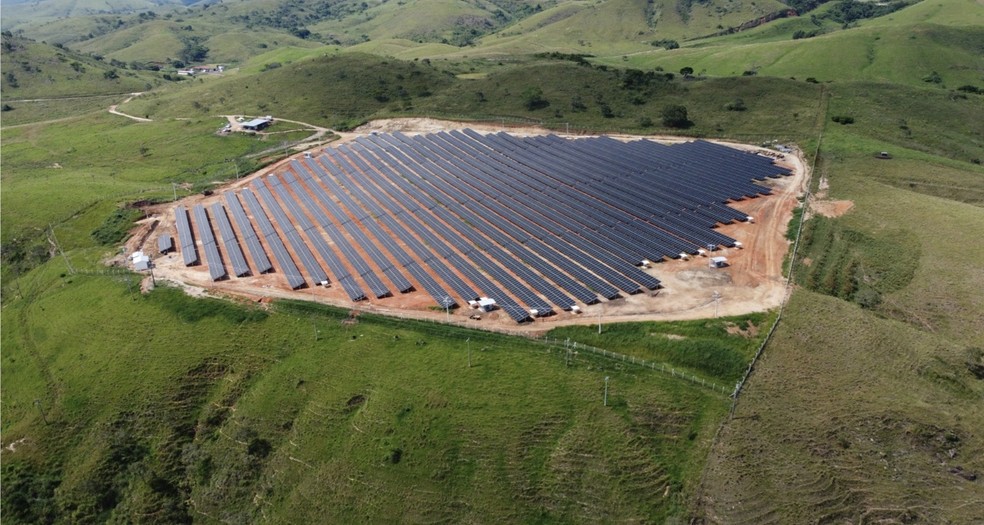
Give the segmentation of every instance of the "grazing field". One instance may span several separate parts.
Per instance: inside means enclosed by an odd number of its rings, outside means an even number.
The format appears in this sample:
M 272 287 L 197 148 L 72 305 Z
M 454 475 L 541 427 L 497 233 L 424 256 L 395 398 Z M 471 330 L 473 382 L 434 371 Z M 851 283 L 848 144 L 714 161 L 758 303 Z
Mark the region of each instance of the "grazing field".
M 5 390 L 2 426 L 6 444 L 15 441 L 16 454 L 4 449 L 4 518 L 16 522 L 96 519 L 221 520 L 354 521 L 416 517 L 421 520 L 480 521 L 492 518 L 510 521 L 583 519 L 660 521 L 684 514 L 711 438 L 727 406 L 727 397 L 671 376 L 581 354 L 568 361 L 563 352 L 519 338 L 370 316 L 350 317 L 347 311 L 299 303 L 275 304 L 272 312 L 221 301 L 188 298 L 178 289 L 160 288 L 145 296 L 127 288 L 132 276 L 64 275 L 62 265 L 52 262 L 23 277 L 14 295 L 5 301 L 4 318 L 20 328 L 3 330 Z M 605 377 L 609 377 L 608 406 L 603 405 Z
M 972 523 L 984 517 L 980 477 L 984 469 L 984 442 L 979 430 L 984 422 L 979 408 L 984 386 L 980 376 L 981 352 L 956 341 L 873 313 L 831 297 L 800 290 L 793 296 L 776 336 L 710 456 L 701 497 L 701 513 L 707 523 L 737 524 L 788 523 L 821 520 L 856 522 L 876 518 L 890 522 L 906 521 Z

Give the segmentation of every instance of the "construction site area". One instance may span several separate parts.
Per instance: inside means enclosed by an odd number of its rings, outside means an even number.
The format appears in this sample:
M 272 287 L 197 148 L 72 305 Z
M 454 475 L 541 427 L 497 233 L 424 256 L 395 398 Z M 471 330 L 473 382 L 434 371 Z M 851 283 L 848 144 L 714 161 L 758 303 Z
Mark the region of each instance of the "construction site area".
M 196 293 L 238 296 L 261 302 L 276 298 L 295 298 L 384 314 L 453 322 L 489 329 L 538 331 L 573 323 L 684 319 L 743 314 L 779 306 L 786 291 L 781 265 L 788 250 L 787 225 L 806 187 L 806 168 L 800 156 L 752 146 L 707 141 L 616 136 L 565 136 L 531 128 L 500 130 L 456 123 L 410 119 L 373 122 L 325 147 L 300 152 L 215 191 L 150 208 L 126 247 L 155 279 L 177 283 Z

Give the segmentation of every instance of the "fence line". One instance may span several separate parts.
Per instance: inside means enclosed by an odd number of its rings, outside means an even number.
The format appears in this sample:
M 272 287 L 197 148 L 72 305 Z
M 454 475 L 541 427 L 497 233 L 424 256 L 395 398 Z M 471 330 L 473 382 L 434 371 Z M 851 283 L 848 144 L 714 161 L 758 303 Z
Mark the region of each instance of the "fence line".
M 753 371 L 766 346 L 770 341 L 782 318 L 787 301 L 791 294 L 791 288 L 801 235 L 806 218 L 801 214 L 797 228 L 796 234 L 790 254 L 790 262 L 789 269 L 786 279 L 783 298 L 780 304 L 777 316 L 772 326 L 760 345 L 741 380 L 739 380 L 732 395 L 732 404 L 729 415 L 733 416 L 738 400 L 745 383 Z M 827 110 L 825 92 L 821 85 L 821 104 L 825 106 L 824 111 L 818 112 L 822 124 L 818 135 L 816 148 L 811 163 L 809 174 L 805 183 L 805 190 L 802 207 L 808 207 L 810 202 L 812 181 L 820 151 Z

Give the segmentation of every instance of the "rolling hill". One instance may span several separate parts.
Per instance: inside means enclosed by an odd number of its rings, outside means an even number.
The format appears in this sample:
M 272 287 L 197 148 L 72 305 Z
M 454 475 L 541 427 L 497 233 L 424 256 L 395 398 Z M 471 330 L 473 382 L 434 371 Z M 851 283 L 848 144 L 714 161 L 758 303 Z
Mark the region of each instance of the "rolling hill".
M 748 3 L 725 0 L 607 0 L 603 2 L 564 0 L 548 3 L 497 1 L 478 2 L 423 0 L 369 3 L 352 0 L 332 2 L 251 0 L 186 6 L 164 6 L 157 10 L 118 9 L 103 13 L 54 18 L 42 16 L 12 26 L 30 38 L 68 45 L 74 48 L 126 60 L 163 61 L 179 53 L 181 43 L 192 37 L 199 43 L 213 40 L 211 61 L 238 61 L 262 51 L 256 46 L 336 44 L 350 47 L 374 41 L 372 49 L 400 47 L 412 42 L 427 49 L 413 56 L 510 55 L 554 51 L 609 55 L 651 51 L 656 42 L 680 42 L 784 17 L 796 13 L 789 5 L 773 0 Z M 219 42 L 245 38 L 244 45 L 235 51 L 221 49 Z M 62 5 L 60 0 L 41 0 L 42 4 Z
M 65 48 L 36 42 L 4 33 L 0 38 L 0 43 L 3 63 L 1 91 L 5 101 L 43 98 L 127 93 L 149 89 L 164 82 L 161 76 L 148 71 L 131 71 L 126 68 L 126 64 L 109 62 L 104 59 L 72 51 Z

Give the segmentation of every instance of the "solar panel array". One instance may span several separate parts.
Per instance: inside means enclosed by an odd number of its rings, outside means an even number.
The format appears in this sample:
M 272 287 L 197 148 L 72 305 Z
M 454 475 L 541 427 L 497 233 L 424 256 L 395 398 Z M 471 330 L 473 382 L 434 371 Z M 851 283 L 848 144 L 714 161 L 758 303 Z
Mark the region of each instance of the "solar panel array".
M 605 137 L 568 140 L 556 136 L 518 137 L 503 133 L 484 135 L 468 130 L 411 136 L 398 133 L 367 136 L 277 170 L 239 193 L 253 215 L 250 220 L 234 192 L 225 194 L 225 207 L 215 202 L 210 211 L 220 230 L 223 251 L 237 277 L 250 274 L 238 239 L 246 244 L 258 274 L 273 269 L 259 240 L 262 236 L 291 287 L 329 282 L 329 272 L 353 301 L 365 299 L 364 288 L 379 298 L 423 288 L 440 307 L 451 307 L 486 295 L 517 322 L 549 313 L 660 287 L 660 281 L 638 267 L 643 263 L 694 254 L 701 248 L 735 245 L 735 240 L 715 230 L 715 226 L 748 219 L 727 203 L 771 193 L 756 181 L 790 174 L 767 158 L 703 141 L 666 145 L 644 140 L 624 142 Z M 204 211 L 195 210 L 210 272 L 222 262 Z M 198 262 L 185 208 L 177 207 L 178 230 L 186 265 Z M 241 236 L 236 236 L 225 210 L 231 212 Z M 300 274 L 295 259 L 305 268 L 307 279 Z M 182 233 L 182 215 L 188 238 Z

